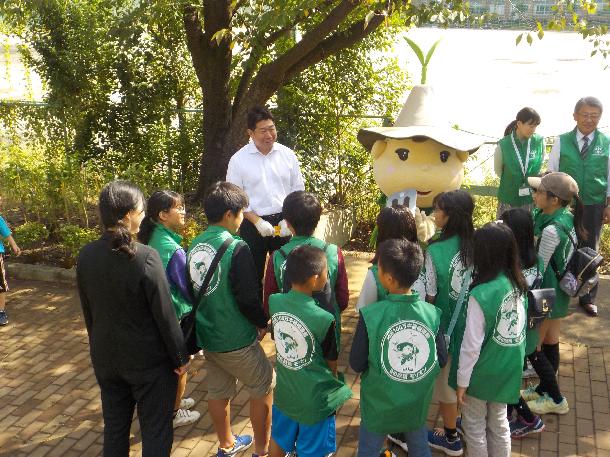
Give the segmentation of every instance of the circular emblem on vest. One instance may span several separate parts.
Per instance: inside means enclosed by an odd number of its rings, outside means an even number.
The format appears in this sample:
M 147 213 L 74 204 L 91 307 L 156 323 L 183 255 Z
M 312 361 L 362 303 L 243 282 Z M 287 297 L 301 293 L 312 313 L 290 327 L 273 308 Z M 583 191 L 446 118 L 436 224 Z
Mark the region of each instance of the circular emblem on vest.
M 217 251 L 209 244 L 203 243 L 195 245 L 189 256 L 189 271 L 191 279 L 195 286 L 194 289 L 198 294 L 200 287 L 201 287 Z M 220 281 L 221 269 L 221 263 L 218 263 L 204 296 L 207 296 L 217 289 Z
M 308 365 L 313 361 L 314 350 L 313 336 L 308 327 L 298 318 L 292 314 L 281 312 L 273 315 L 272 320 L 274 337 L 276 348 L 276 357 L 278 362 L 285 367 L 292 370 L 298 370 Z
M 459 296 L 462 286 L 463 277 L 466 269 L 463 265 L 461 259 L 459 251 L 451 261 L 450 265 L 449 274 L 450 280 L 449 297 L 456 301 Z
M 513 289 L 512 291 L 505 295 L 496 316 L 496 325 L 493 334 L 493 338 L 495 342 L 502 346 L 514 346 L 518 345 L 524 340 L 525 336 L 526 312 L 523 304 L 524 296 Z
M 433 368 L 436 362 L 436 350 L 433 332 L 425 325 L 419 322 L 410 320 L 405 320 L 394 324 L 388 329 L 383 337 L 381 345 L 381 365 L 387 376 L 396 381 L 406 383 L 414 383 L 425 377 Z

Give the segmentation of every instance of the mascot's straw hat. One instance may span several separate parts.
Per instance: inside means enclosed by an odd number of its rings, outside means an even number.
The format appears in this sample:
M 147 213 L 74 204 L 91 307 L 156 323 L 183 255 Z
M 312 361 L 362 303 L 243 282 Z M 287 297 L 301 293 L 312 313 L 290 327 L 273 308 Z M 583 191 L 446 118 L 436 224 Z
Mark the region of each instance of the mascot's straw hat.
M 425 85 L 417 85 L 413 87 L 393 127 L 382 127 L 361 129 L 357 137 L 361 144 L 370 151 L 376 140 L 393 139 L 406 139 L 414 137 L 428 137 L 448 147 L 461 151 L 472 152 L 480 147 L 486 140 L 480 136 L 452 128 L 436 98 L 432 87 Z

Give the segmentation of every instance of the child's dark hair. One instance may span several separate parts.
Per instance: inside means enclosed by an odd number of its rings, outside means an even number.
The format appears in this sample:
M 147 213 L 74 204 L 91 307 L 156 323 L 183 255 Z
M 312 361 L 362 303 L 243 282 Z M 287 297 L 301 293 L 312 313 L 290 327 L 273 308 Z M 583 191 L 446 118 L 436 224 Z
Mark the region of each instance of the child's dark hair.
M 512 231 L 517 244 L 520 256 L 520 260 L 522 268 L 531 268 L 537 264 L 537 253 L 534 241 L 534 226 L 532 216 L 530 212 L 522 208 L 513 208 L 506 211 L 501 215 L 501 219 Z
M 578 195 L 573 195 L 574 217 L 574 228 L 577 234 L 578 238 L 583 240 L 587 240 L 589 235 L 588 231 L 584 227 L 583 221 L 584 217 L 584 206 L 581 199 Z M 549 191 L 546 191 L 547 198 L 557 197 L 562 207 L 567 207 L 570 205 L 570 201 L 564 200 L 553 193 Z
M 511 121 L 505 129 L 504 136 L 511 134 L 515 129 L 517 125 L 517 121 L 524 123 L 531 123 L 535 125 L 539 125 L 541 121 L 540 115 L 532 108 L 528 107 L 523 107 L 517 114 L 515 120 Z
M 208 188 L 203 202 L 204 212 L 209 223 L 213 224 L 221 221 L 224 215 L 227 211 L 231 211 L 235 215 L 245 208 L 249 206 L 249 200 L 247 194 L 238 186 L 229 182 L 224 181 L 220 181 L 213 184 Z
M 324 269 L 327 265 L 326 255 L 322 249 L 309 245 L 301 245 L 294 249 L 288 256 L 286 263 L 285 277 L 289 277 L 291 284 L 305 284 L 312 276 L 322 274 Z
M 131 258 L 135 256 L 135 246 L 129 228 L 125 226 L 122 220 L 129 212 L 137 209 L 140 204 L 145 208 L 145 203 L 143 195 L 140 189 L 130 182 L 120 180 L 116 180 L 107 184 L 101 191 L 99 197 L 98 208 L 101 221 L 103 228 L 110 237 L 110 243 L 113 250 L 125 252 Z
M 388 239 L 379 244 L 377 251 L 378 259 L 378 263 L 384 272 L 389 273 L 398 283 L 401 287 L 406 288 L 411 287 L 418 277 L 423 265 L 423 254 L 418 243 L 401 238 L 399 239 Z
M 447 223 L 443 228 L 438 241 L 445 240 L 457 235 L 460 240 L 460 258 L 462 265 L 467 266 L 471 265 L 473 256 L 473 238 L 474 228 L 472 219 L 475 206 L 472 196 L 467 192 L 463 190 L 452 190 L 454 191 L 443 192 L 437 195 L 433 201 L 433 206 L 443 211 L 448 217 Z
M 267 107 L 263 106 L 254 106 L 248 111 L 247 116 L 247 128 L 252 131 L 256 129 L 257 123 L 263 120 L 274 120 L 273 116 Z
M 398 206 L 396 207 L 386 207 L 382 208 L 378 215 L 376 220 L 378 233 L 377 234 L 377 248 L 384 241 L 391 239 L 405 239 L 412 242 L 417 242 L 417 230 L 414 217 L 409 209 L 404 206 Z M 374 257 L 371 263 L 377 263 L 378 257 L 378 248 Z
M 159 212 L 169 212 L 172 208 L 184 205 L 184 199 L 179 193 L 169 190 L 161 190 L 153 193 L 149 198 L 146 205 L 147 209 L 146 215 L 141 224 L 138 236 L 139 241 L 144 244 L 148 244 L 155 228 L 155 224 L 159 222 Z
M 295 191 L 286 196 L 283 203 L 282 212 L 283 218 L 294 228 L 296 236 L 311 236 L 314 232 L 319 222 L 322 211 L 321 205 L 317 197 L 311 193 L 303 191 Z
M 474 257 L 473 262 L 474 266 L 473 279 L 471 289 L 478 285 L 494 280 L 500 273 L 504 273 L 511 282 L 514 288 L 523 293 L 527 292 L 527 284 L 521 270 L 518 247 L 512 231 L 506 224 L 497 222 L 489 222 L 474 232 Z

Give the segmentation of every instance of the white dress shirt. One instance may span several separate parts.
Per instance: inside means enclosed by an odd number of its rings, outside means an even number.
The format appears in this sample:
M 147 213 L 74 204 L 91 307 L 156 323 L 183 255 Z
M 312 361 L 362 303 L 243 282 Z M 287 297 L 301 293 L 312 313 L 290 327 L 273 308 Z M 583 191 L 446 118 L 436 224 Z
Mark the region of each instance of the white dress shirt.
M 280 213 L 285 197 L 293 191 L 304 190 L 304 182 L 297 157 L 291 149 L 275 142 L 271 151 L 267 154 L 262 154 L 257 148 L 253 142 L 249 142 L 232 156 L 229 163 L 226 177 L 226 181 L 230 182 L 242 188 L 248 194 L 250 206 L 243 211 L 254 211 L 258 216 L 263 216 Z
M 560 138 L 561 137 L 557 136 L 552 147 L 549 158 L 548 165 L 548 171 L 559 171 L 560 155 L 560 151 L 561 147 L 560 142 Z M 579 150 L 582 150 L 585 135 L 584 135 L 576 128 L 576 137 Z M 610 198 L 610 158 L 609 156 L 608 171 L 608 183 L 609 183 L 606 196 Z M 588 144 L 591 145 L 594 139 L 595 131 L 588 135 Z

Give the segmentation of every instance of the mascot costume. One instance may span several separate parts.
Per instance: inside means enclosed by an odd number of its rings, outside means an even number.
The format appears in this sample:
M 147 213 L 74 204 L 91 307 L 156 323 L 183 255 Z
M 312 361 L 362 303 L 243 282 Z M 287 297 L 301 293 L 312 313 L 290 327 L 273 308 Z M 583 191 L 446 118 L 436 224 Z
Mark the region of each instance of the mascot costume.
M 419 241 L 426 241 L 432 237 L 436 230 L 431 212 L 434 197 L 442 192 L 460 188 L 464 175 L 464 163 L 470 154 L 479 148 L 485 141 L 481 136 L 454 129 L 445 117 L 445 112 L 436 99 L 432 87 L 425 85 L 415 85 L 410 93 L 393 127 L 384 127 L 361 129 L 358 134 L 358 140 L 372 154 L 374 179 L 390 204 L 408 205 L 415 214 Z

